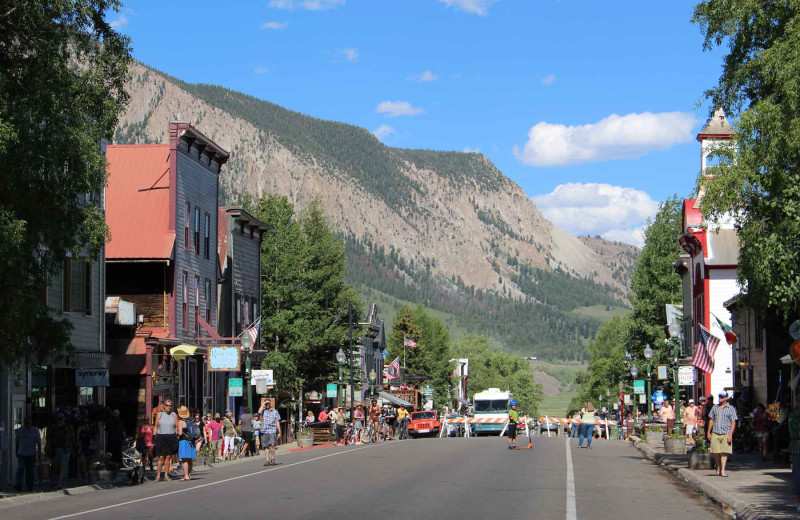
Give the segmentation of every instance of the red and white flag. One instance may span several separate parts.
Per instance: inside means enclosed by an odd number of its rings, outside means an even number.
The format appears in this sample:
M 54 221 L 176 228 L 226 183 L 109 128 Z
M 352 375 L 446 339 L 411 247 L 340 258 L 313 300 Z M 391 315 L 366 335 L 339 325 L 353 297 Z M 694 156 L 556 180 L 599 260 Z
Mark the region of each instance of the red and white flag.
M 415 348 L 418 346 L 416 342 L 407 337 L 404 336 L 404 347 Z
M 711 332 L 702 325 L 700 325 L 700 329 L 697 346 L 692 361 L 692 365 L 702 370 L 707 373 L 713 373 L 715 364 L 714 357 L 715 353 L 720 341 L 718 337 L 714 336 Z

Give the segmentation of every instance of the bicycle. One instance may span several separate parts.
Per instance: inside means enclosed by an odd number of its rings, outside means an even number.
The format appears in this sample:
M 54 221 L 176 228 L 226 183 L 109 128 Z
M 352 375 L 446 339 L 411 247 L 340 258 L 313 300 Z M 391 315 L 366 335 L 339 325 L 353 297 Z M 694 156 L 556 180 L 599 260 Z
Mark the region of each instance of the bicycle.
M 133 469 L 142 465 L 142 457 L 140 452 L 135 448 L 135 439 L 132 437 L 127 440 L 127 447 L 122 450 L 122 466 L 126 469 Z
M 375 442 L 374 439 L 375 432 L 374 427 L 371 421 L 368 421 L 361 431 L 361 435 L 360 439 L 361 443 L 366 444 L 373 442 Z
M 404 418 L 399 421 L 400 425 L 399 438 L 400 440 L 404 440 L 408 439 L 408 424 L 409 420 L 408 418 Z

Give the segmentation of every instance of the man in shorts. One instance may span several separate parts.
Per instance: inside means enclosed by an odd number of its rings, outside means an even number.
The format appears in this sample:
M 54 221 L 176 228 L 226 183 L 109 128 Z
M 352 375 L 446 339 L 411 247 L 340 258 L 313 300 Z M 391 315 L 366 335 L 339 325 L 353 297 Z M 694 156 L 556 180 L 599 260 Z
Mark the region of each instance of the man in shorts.
M 735 408 L 728 403 L 728 397 L 726 391 L 719 394 L 719 404 L 712 408 L 709 414 L 708 433 L 707 435 L 710 442 L 711 451 L 714 456 L 717 468 L 716 472 L 718 476 L 724 477 L 728 477 L 725 470 L 728 456 L 732 453 L 732 440 L 738 418 Z
M 270 399 L 266 399 L 260 408 L 258 412 L 261 417 L 261 445 L 265 450 L 265 461 L 264 466 L 272 465 L 276 465 L 275 456 L 276 445 L 281 436 L 281 429 L 280 424 L 281 418 L 279 412 L 272 408 L 272 404 Z
M 507 435 L 508 449 L 516 449 L 517 425 L 519 421 L 519 413 L 517 410 L 517 402 L 513 399 L 510 403 L 510 409 L 508 413 L 509 420 L 507 428 Z

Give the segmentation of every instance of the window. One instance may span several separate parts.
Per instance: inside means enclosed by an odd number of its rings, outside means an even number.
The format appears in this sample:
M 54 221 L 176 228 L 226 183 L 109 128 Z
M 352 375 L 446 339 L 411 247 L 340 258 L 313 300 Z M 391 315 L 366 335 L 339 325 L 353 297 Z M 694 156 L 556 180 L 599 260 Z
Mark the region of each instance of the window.
M 200 253 L 200 208 L 195 206 L 194 223 L 194 245 L 195 253 L 198 254 Z
M 243 318 L 243 328 L 246 328 L 249 324 L 249 303 L 246 298 L 243 303 L 244 307 Z
M 207 213 L 205 213 L 204 239 L 204 258 L 208 259 L 210 255 L 210 215 Z
M 210 280 L 206 278 L 205 280 L 204 287 L 205 312 L 205 320 L 211 325 L 211 307 L 212 307 L 210 299 L 211 292 L 210 288 L 211 284 L 210 285 Z
M 252 318 L 252 322 L 255 322 L 260 316 L 258 313 L 258 304 L 257 299 L 253 299 L 252 308 L 252 313 L 253 317 Z
M 185 230 L 184 237 L 184 246 L 185 250 L 190 250 L 190 203 L 186 201 L 185 208 L 185 213 L 184 226 Z
M 235 335 L 239 335 L 242 331 L 241 325 L 242 321 L 242 300 L 240 295 L 236 294 L 235 297 Z
M 194 315 L 196 324 L 196 328 L 199 333 L 199 322 L 196 318 L 200 316 L 200 277 L 195 275 L 194 294 L 195 302 L 194 308 L 195 310 Z
M 77 259 L 68 257 L 64 260 L 62 293 L 63 295 L 63 310 L 66 312 L 83 312 L 88 316 L 92 315 L 92 264 L 84 259 Z
M 182 276 L 182 303 L 181 303 L 183 315 L 182 318 L 182 322 L 183 330 L 188 330 L 188 275 L 186 271 L 183 271 Z

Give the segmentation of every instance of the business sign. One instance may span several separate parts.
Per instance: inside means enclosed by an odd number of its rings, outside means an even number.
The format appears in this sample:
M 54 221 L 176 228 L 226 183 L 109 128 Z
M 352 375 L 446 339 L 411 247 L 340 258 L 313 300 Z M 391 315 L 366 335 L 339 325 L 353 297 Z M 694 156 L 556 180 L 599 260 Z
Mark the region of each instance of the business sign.
M 336 383 L 328 383 L 326 389 L 326 397 L 331 398 L 336 398 L 337 396 L 337 392 L 338 388 Z
M 318 403 L 321 401 L 322 397 L 320 393 L 316 391 L 305 392 L 305 401 L 308 403 Z
M 229 386 L 229 397 L 239 397 L 243 396 L 243 378 L 231 378 L 228 380 Z
M 660 380 L 667 380 L 668 378 L 668 365 L 664 364 L 661 364 L 657 365 L 657 379 Z
M 624 397 L 624 404 L 627 405 L 631 405 L 632 403 L 632 399 L 630 394 L 625 394 Z
M 639 404 L 646 404 L 647 402 L 647 400 L 646 395 L 642 394 L 640 394 L 639 397 Z
M 96 369 L 76 369 L 75 374 L 75 385 L 78 387 L 104 387 L 109 386 L 109 369 L 101 368 Z
M 678 370 L 678 377 L 680 386 L 693 386 L 695 383 L 695 374 L 694 367 L 690 366 L 681 366 Z
M 645 381 L 643 380 L 634 380 L 634 394 L 644 394 L 645 392 Z
M 265 380 L 265 384 L 268 386 L 273 386 L 274 382 L 273 369 L 265 369 L 263 370 L 251 370 L 251 385 L 257 385 L 257 380 L 261 379 Z
M 425 398 L 431 399 L 433 397 L 434 391 L 433 385 L 428 384 L 424 384 L 423 386 L 422 384 L 422 390 L 421 392 Z
M 211 346 L 208 350 L 208 371 L 240 371 L 240 358 L 239 345 L 234 346 Z

